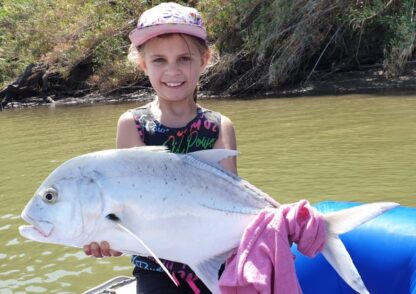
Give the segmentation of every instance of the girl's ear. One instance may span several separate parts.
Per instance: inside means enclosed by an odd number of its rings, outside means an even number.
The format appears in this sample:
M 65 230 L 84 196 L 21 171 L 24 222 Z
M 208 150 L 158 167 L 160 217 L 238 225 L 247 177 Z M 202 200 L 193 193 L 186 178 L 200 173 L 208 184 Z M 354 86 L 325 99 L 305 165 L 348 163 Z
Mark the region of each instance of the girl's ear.
M 145 62 L 143 58 L 141 56 L 138 60 L 138 64 L 141 70 L 144 72 L 146 76 L 148 75 L 147 72 L 147 67 Z
M 200 70 L 201 74 L 206 68 L 209 63 L 209 62 L 211 58 L 211 50 L 206 50 L 206 51 L 203 55 L 202 53 L 201 59 L 201 63 Z

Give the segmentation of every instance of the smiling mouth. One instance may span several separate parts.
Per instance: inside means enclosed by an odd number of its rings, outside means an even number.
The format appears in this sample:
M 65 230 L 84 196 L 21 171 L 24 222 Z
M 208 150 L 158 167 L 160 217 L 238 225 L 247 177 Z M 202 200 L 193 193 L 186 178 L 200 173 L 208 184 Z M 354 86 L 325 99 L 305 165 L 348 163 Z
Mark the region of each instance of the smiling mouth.
M 184 82 L 164 82 L 163 84 L 167 86 L 168 87 L 173 88 L 177 88 L 183 85 L 184 84 L 186 83 Z

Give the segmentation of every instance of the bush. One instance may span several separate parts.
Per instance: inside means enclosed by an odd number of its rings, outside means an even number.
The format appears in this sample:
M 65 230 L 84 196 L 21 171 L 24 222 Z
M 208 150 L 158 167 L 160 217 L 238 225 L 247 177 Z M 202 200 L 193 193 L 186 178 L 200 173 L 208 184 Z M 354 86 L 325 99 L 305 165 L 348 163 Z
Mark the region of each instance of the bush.
M 212 90 L 216 93 L 238 94 L 256 91 L 264 91 L 292 83 L 298 83 L 320 76 L 316 73 L 358 69 L 363 65 L 381 65 L 388 75 L 399 75 L 413 56 L 415 40 L 414 0 L 255 0 L 192 0 L 179 2 L 198 7 L 204 16 L 209 34 L 219 56 L 203 78 L 201 88 Z M 113 0 L 1 0 L 0 5 L 0 85 L 9 82 L 18 76 L 28 64 L 38 62 L 49 64 L 49 71 L 58 72 L 63 78 L 71 79 L 79 72 L 75 69 L 81 65 L 88 68 L 86 80 L 77 82 L 79 87 L 97 88 L 107 92 L 127 84 L 134 84 L 141 75 L 125 63 L 129 42 L 127 34 L 135 25 L 138 16 L 142 11 L 163 1 Z

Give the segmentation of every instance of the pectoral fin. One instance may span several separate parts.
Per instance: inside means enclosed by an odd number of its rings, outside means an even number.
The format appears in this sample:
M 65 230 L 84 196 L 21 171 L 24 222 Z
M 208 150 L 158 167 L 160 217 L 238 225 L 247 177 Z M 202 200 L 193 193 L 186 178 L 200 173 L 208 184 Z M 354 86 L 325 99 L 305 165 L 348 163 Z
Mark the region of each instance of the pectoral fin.
M 178 282 L 172 275 L 162 262 L 156 255 L 144 242 L 141 238 L 135 234 L 128 228 L 122 224 L 120 219 L 116 214 L 112 213 L 111 213 L 106 216 L 106 217 L 113 222 L 120 228 L 126 232 L 130 235 L 143 246 L 156 261 L 172 281 L 176 286 L 180 286 Z
M 180 286 L 178 282 L 172 275 L 162 262 L 156 255 L 143 241 L 143 240 L 136 235 L 130 230 L 121 224 L 119 222 L 117 225 L 122 229 L 131 235 L 135 240 L 139 241 L 141 245 L 145 248 L 156 261 L 161 267 L 168 276 L 176 286 Z

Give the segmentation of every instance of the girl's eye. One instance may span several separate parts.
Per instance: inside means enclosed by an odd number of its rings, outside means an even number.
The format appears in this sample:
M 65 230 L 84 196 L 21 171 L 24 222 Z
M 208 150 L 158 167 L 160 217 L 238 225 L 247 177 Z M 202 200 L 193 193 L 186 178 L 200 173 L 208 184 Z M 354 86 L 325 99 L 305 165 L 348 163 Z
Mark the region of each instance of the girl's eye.
M 55 203 L 57 199 L 58 195 L 57 191 L 53 188 L 47 188 L 43 193 L 41 197 L 42 197 L 42 200 L 48 203 Z
M 164 59 L 162 58 L 157 58 L 153 60 L 153 63 L 163 63 L 164 61 Z
M 180 62 L 184 63 L 192 61 L 190 60 L 192 59 L 188 56 L 183 56 L 180 58 Z

